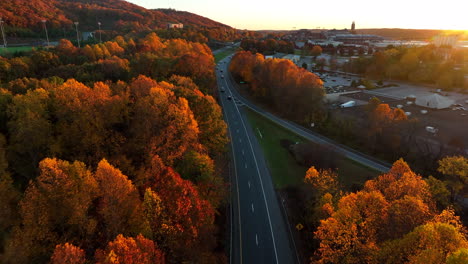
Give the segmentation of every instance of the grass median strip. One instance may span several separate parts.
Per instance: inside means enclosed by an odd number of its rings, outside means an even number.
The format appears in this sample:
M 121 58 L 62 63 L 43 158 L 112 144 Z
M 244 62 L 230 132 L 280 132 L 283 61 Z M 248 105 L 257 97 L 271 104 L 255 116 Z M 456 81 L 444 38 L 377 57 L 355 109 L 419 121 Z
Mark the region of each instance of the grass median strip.
M 287 186 L 296 186 L 301 184 L 306 171 L 308 168 L 297 163 L 295 159 L 287 149 L 281 145 L 281 140 L 287 140 L 293 142 L 305 143 L 309 141 L 300 136 L 276 124 L 264 117 L 246 108 L 247 118 L 253 129 L 265 156 L 268 165 L 276 188 L 283 188 Z M 348 190 L 352 190 L 360 187 L 364 182 L 377 176 L 379 172 L 343 156 L 337 156 L 336 164 L 338 168 L 339 179 L 342 185 Z
M 215 63 L 218 63 L 219 61 L 232 54 L 237 50 L 237 47 L 232 47 L 225 50 L 214 55 L 215 61 Z
M 307 168 L 298 164 L 286 148 L 282 147 L 280 142 L 285 139 L 294 142 L 304 142 L 304 139 L 277 125 L 265 118 L 250 110 L 246 109 L 248 119 L 262 148 L 276 188 L 282 188 L 291 185 L 297 185 L 301 183 L 307 169 Z

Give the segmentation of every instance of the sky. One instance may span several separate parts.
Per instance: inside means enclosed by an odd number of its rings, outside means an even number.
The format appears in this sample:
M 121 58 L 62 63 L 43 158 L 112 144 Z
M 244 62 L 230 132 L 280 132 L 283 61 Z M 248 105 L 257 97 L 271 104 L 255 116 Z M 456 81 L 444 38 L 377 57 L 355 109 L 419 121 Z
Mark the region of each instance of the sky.
M 334 29 L 350 28 L 352 21 L 356 21 L 356 28 L 403 28 L 426 29 L 445 29 L 468 30 L 467 12 L 468 8 L 468 0 L 384 0 L 323 0 L 319 1 L 315 0 L 217 0 L 126 0 L 130 2 L 148 8 L 173 8 L 177 10 L 191 12 L 231 26 L 238 29 L 260 30 L 265 29 L 281 30 L 326 28 L 327 29 Z

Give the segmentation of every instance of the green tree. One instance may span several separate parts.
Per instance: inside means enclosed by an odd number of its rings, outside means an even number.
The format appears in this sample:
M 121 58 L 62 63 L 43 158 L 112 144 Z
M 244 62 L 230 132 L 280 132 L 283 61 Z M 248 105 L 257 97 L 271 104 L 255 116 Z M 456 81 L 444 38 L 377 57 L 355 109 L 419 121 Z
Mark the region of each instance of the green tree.
M 430 191 L 439 208 L 445 208 L 450 205 L 450 192 L 447 187 L 447 184 L 444 182 L 439 180 L 432 176 L 430 176 L 424 181 L 426 181 L 430 189 Z
M 29 91 L 24 95 L 18 95 L 14 96 L 12 102 L 8 108 L 9 119 L 8 126 L 8 130 L 10 137 L 10 148 L 12 152 L 12 157 L 9 163 L 14 171 L 23 177 L 23 182 L 27 182 L 35 173 L 39 161 L 50 154 L 50 149 L 53 141 L 52 134 L 52 125 L 50 119 L 50 100 L 49 93 L 43 89 L 37 89 L 33 91 Z
M 463 189 L 465 185 L 468 181 L 468 159 L 462 156 L 455 156 L 451 157 L 446 157 L 440 160 L 439 161 L 439 166 L 438 171 L 446 176 L 446 180 L 447 184 L 452 194 L 452 199 L 455 199 L 459 192 Z

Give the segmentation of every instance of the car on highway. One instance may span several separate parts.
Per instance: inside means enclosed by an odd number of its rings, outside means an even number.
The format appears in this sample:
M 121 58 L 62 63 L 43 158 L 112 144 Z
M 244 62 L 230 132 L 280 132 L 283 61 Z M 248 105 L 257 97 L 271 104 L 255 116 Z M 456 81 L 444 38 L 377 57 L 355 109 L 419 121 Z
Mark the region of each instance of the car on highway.
M 225 91 L 226 90 L 222 87 L 221 87 L 220 91 L 224 93 Z
M 232 100 L 232 96 L 228 96 L 227 98 L 228 100 Z
M 221 75 L 221 78 L 224 79 L 224 75 Z

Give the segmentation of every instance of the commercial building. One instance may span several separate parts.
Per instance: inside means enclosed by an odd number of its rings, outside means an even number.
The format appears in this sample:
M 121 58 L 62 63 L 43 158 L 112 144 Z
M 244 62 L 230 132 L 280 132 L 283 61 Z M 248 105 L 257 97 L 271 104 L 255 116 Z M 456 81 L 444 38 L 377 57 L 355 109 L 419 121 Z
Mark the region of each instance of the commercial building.
M 338 34 L 333 37 L 333 40 L 338 42 L 342 42 L 346 44 L 362 44 L 370 42 L 378 42 L 384 40 L 384 38 L 380 36 L 375 35 L 359 34 Z

